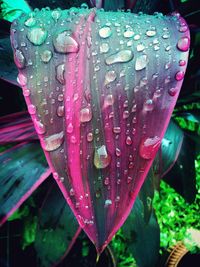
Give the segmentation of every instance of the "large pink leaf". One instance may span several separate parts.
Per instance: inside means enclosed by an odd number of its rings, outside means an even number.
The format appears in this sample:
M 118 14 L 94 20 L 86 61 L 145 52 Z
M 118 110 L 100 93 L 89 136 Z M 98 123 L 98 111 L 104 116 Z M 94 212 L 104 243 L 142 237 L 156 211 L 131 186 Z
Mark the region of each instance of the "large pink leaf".
M 15 60 L 19 70 L 18 80 L 23 89 L 27 105 L 50 167 L 61 190 L 81 226 L 96 246 L 99 253 L 103 250 L 116 232 L 126 220 L 158 149 L 167 126 L 181 86 L 187 63 L 189 44 L 189 32 L 185 21 L 177 14 L 170 16 L 164 16 L 158 13 L 153 16 L 118 12 L 101 12 L 103 11 L 73 8 L 65 11 L 53 10 L 55 11 L 44 10 L 22 17 L 12 25 L 11 34 Z

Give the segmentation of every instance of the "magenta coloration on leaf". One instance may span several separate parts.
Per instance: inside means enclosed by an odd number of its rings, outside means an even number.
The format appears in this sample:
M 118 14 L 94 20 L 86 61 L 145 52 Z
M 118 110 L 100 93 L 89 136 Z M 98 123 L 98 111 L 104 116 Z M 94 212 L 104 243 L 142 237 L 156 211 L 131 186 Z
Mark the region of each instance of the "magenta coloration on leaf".
M 20 142 L 38 140 L 38 137 L 36 131 L 35 131 L 33 123 L 30 116 L 27 112 L 20 112 L 13 114 L 5 116 L 0 118 L 0 144 L 3 144 L 2 145 L 14 142 Z
M 48 162 L 52 172 L 65 198 L 75 215 L 80 225 L 96 246 L 98 253 L 101 253 L 116 232 L 122 225 L 130 212 L 131 208 L 148 172 L 169 122 L 183 79 L 181 75 L 185 73 L 186 65 L 179 62 L 187 62 L 188 56 L 189 32 L 181 30 L 186 23 L 177 13 L 172 16 L 164 16 L 158 13 L 154 16 L 142 15 L 120 12 L 104 12 L 93 9 L 79 9 L 73 8 L 69 10 L 59 11 L 60 16 L 55 20 L 52 11 L 45 10 L 31 14 L 36 20 L 35 26 L 44 25 L 38 36 L 39 40 L 32 35 L 28 40 L 28 30 L 24 25 L 29 16 L 22 17 L 12 25 L 11 36 L 14 54 L 20 49 L 25 59 L 19 61 L 26 65 L 19 69 L 20 79 L 23 91 L 29 90 L 31 94 L 24 94 L 33 121 L 39 121 L 44 126 L 38 134 Z M 42 52 L 48 50 L 52 59 L 43 61 L 40 56 Z M 55 46 L 55 38 L 61 31 L 66 33 L 59 37 Z M 171 94 L 172 88 L 176 88 L 176 94 Z M 61 63 L 63 68 L 58 67 Z M 43 34 L 49 32 L 48 36 Z

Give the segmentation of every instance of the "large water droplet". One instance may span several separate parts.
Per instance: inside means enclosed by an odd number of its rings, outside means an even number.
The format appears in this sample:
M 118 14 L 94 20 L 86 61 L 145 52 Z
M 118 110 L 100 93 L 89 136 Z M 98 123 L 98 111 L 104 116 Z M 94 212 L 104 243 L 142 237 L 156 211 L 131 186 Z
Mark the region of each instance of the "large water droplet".
M 110 56 L 105 59 L 106 64 L 109 65 L 116 63 L 123 63 L 128 62 L 133 59 L 134 55 L 132 51 L 130 50 L 122 50 Z
M 92 112 L 90 107 L 86 107 L 86 108 L 81 109 L 80 114 L 80 121 L 83 122 L 89 122 L 92 118 Z
M 168 92 L 170 96 L 175 96 L 178 92 L 179 91 L 177 87 L 173 87 L 169 89 Z
M 108 71 L 105 76 L 105 78 L 104 85 L 108 85 L 110 83 L 116 80 L 117 76 L 116 72 L 114 71 Z
M 138 46 L 136 47 L 138 52 L 140 52 L 144 50 L 145 48 L 145 46 L 144 45 L 140 43 L 141 44 L 136 45 Z
M 132 29 L 130 28 L 128 28 L 124 33 L 124 37 L 126 38 L 130 38 L 134 36 L 134 33 Z
M 32 17 L 28 18 L 24 23 L 24 25 L 28 27 L 32 27 L 35 26 L 36 22 L 36 19 Z
M 94 164 L 97 169 L 101 169 L 105 168 L 109 165 L 111 161 L 111 157 L 107 152 L 106 146 L 104 145 L 102 145 L 102 146 L 96 149 L 95 148 L 94 159 Z
M 135 70 L 141 70 L 145 68 L 146 68 L 147 64 L 149 63 L 149 59 L 148 59 L 147 55 L 142 55 L 138 57 L 137 57 L 135 65 Z
M 152 37 L 156 35 L 156 31 L 152 29 L 146 31 L 146 35 L 149 37 Z
M 178 81 L 182 80 L 184 77 L 184 72 L 182 71 L 178 71 L 175 76 L 175 79 Z
M 179 62 L 179 66 L 185 66 L 186 65 L 186 61 L 184 60 L 180 60 Z
M 190 44 L 190 39 L 187 37 L 184 37 L 180 38 L 177 44 L 177 46 L 179 50 L 184 52 L 188 51 Z
M 64 85 L 65 83 L 65 64 L 61 64 L 57 66 L 56 69 L 56 78 L 60 83 Z
M 63 117 L 64 115 L 64 106 L 58 106 L 57 110 L 57 114 L 59 117 Z
M 53 43 L 55 48 L 57 52 L 62 53 L 74 53 L 78 52 L 79 48 L 79 46 L 75 38 L 70 35 L 71 33 L 67 30 L 66 30 L 57 34 L 55 38 L 53 39 Z
M 64 140 L 64 134 L 62 130 L 60 133 L 58 133 L 51 135 L 50 136 L 45 138 L 42 140 L 41 141 L 42 148 L 47 151 L 53 151 L 59 148 L 62 144 Z
M 19 73 L 17 79 L 17 81 L 22 87 L 26 85 L 27 83 L 27 79 L 25 75 L 21 73 Z
M 103 53 L 107 53 L 109 50 L 109 45 L 106 43 L 102 43 L 100 46 L 100 53 L 102 54 Z
M 17 66 L 17 67 L 21 69 L 25 67 L 25 58 L 22 51 L 17 49 L 14 54 L 14 59 L 15 63 Z
M 110 27 L 106 26 L 102 28 L 99 30 L 99 36 L 102 38 L 107 38 L 111 36 L 112 32 Z
M 27 37 L 31 43 L 35 44 L 33 45 L 38 45 L 38 46 L 44 43 L 46 39 L 48 34 L 46 30 L 43 28 L 37 27 L 36 27 L 32 28 L 32 29 L 28 31 L 27 36 Z
M 145 159 L 153 159 L 161 143 L 161 141 L 159 137 L 157 136 L 151 138 L 147 138 L 142 141 L 140 145 L 139 152 L 141 157 Z
M 52 52 L 49 50 L 44 50 L 40 55 L 41 59 L 44 63 L 48 63 L 52 57 Z

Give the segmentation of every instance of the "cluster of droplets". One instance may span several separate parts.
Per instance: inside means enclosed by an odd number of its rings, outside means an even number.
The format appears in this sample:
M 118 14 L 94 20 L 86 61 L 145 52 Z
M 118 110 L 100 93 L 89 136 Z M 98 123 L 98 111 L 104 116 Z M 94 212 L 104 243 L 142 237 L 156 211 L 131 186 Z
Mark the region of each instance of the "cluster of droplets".
M 139 22 L 135 22 L 136 28 L 132 22 L 119 22 L 115 19 L 102 24 L 97 17 L 98 30 L 95 34 L 88 30 L 87 39 L 79 43 L 77 36 L 82 34 L 80 30 L 79 35 L 70 28 L 66 26 L 64 20 L 61 20 L 62 10 L 53 10 L 50 15 L 55 24 L 59 22 L 61 27 L 52 34 L 51 29 L 46 27 L 43 23 L 38 23 L 38 19 L 31 15 L 24 21 L 24 25 L 27 30 L 26 38 L 30 44 L 36 47 L 38 51 L 38 57 L 43 64 L 44 68 L 53 67 L 56 76 L 52 78 L 50 73 L 43 78 L 48 87 L 50 79 L 55 79 L 58 90 L 56 88 L 57 99 L 51 98 L 51 104 L 58 103 L 56 115 L 65 121 L 65 108 L 69 109 L 67 102 L 81 103 L 79 112 L 75 114 L 84 130 L 82 142 L 86 141 L 90 150 L 88 159 L 92 159 L 92 163 L 96 172 L 102 174 L 97 179 L 98 184 L 102 183 L 107 191 L 111 190 L 114 178 L 118 189 L 122 186 L 123 180 L 131 188 L 134 183 L 138 158 L 140 155 L 140 161 L 146 162 L 153 159 L 161 143 L 160 137 L 155 134 L 148 136 L 148 121 L 144 119 L 155 111 L 160 100 L 165 93 L 164 89 L 167 87 L 169 98 L 174 97 L 180 91 L 176 83 L 183 80 L 186 63 L 186 55 L 188 51 L 190 41 L 187 34 L 188 28 L 184 21 L 177 20 L 178 30 L 182 35 L 175 46 L 181 54 L 179 62 L 171 60 L 173 47 L 170 41 L 170 29 L 164 25 L 161 31 L 158 24 L 152 25 L 151 19 L 147 17 L 145 30 L 140 27 Z M 87 61 L 94 63 L 94 71 L 95 77 L 101 76 L 101 89 L 98 97 L 103 99 L 101 106 L 101 112 L 106 114 L 108 122 L 104 129 L 97 127 L 92 127 L 94 123 L 101 121 L 102 117 L 93 110 L 92 100 L 93 92 L 97 88 L 84 88 L 84 100 L 76 92 L 71 99 L 65 99 L 66 93 L 66 78 L 67 66 L 72 60 L 71 54 L 76 55 L 77 62 L 80 49 L 86 42 L 87 48 Z M 53 152 L 62 146 L 65 140 L 65 131 L 70 137 L 70 142 L 76 146 L 80 145 L 74 133 L 76 125 L 73 121 L 69 121 L 60 131 L 49 135 L 47 125 L 41 121 L 41 117 L 37 116 L 39 108 L 29 101 L 28 110 L 32 117 L 37 133 L 42 136 L 41 143 L 44 150 L 48 152 Z M 25 56 L 27 46 L 24 40 L 20 47 L 15 47 L 14 60 L 19 69 L 18 82 L 23 88 L 23 94 L 27 99 L 32 100 L 31 77 L 26 76 L 26 68 L 31 67 L 33 62 Z M 120 193 L 113 198 L 106 194 L 104 204 L 105 209 L 114 205 L 118 208 L 120 201 Z M 76 209 L 80 209 L 82 200 L 87 198 L 81 195 L 77 197 L 76 188 L 71 188 L 69 192 L 70 198 L 74 199 Z M 94 218 L 86 219 L 81 214 L 76 217 L 82 227 L 94 224 Z M 113 139 L 107 143 L 107 139 L 99 137 L 105 129 L 110 129 Z M 165 69 L 167 75 L 163 82 L 163 89 L 160 85 L 159 68 Z M 167 55 L 164 66 L 158 61 L 164 51 Z M 95 192 L 96 199 L 100 199 L 103 193 L 98 187 Z M 65 180 L 54 171 L 53 175 L 56 180 Z M 114 88 L 122 88 L 122 95 L 117 95 Z M 153 64 L 155 64 L 155 71 L 149 79 L 149 75 Z M 119 40 L 117 48 L 112 43 L 116 36 Z M 138 106 L 137 99 L 143 97 L 142 105 Z M 116 176 L 115 179 L 108 169 L 114 169 Z M 176 67 L 175 78 L 171 76 Z M 140 77 L 138 83 L 133 85 L 132 81 L 136 81 Z M 138 172 L 144 173 L 144 168 L 140 168 Z M 141 138 L 136 138 L 137 134 L 141 134 Z M 89 209 L 89 203 L 83 207 Z M 79 25 L 78 19 L 73 23 Z M 111 147 L 108 143 L 114 142 Z M 153 83 L 154 90 L 150 88 Z M 152 52 L 156 57 L 151 57 Z M 75 72 L 79 71 L 75 66 Z M 75 87 L 76 81 L 72 81 Z M 80 147 L 80 155 L 83 153 Z M 108 149 L 113 146 L 114 150 Z M 156 61 L 151 62 L 151 58 Z M 141 129 L 137 126 L 141 124 Z M 139 117 L 140 112 L 143 114 Z

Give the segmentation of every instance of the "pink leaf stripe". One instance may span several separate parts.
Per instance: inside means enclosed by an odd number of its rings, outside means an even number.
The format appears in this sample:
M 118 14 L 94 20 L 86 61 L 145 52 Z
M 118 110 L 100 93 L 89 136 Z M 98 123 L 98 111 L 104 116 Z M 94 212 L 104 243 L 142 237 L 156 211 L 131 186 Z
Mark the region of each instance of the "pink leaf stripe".
M 0 163 L 1 167 L 0 172 L 0 224 L 1 226 L 7 219 L 32 193 L 50 174 L 51 172 L 47 164 L 39 144 L 37 143 L 22 143 L 9 149 L 0 154 Z
M 105 12 L 94 9 L 73 9 L 61 11 L 42 10 L 22 17 L 12 25 L 11 36 L 14 53 L 15 61 L 19 69 L 18 81 L 22 87 L 27 105 L 51 170 L 65 198 L 81 226 L 95 245 L 100 254 L 126 219 L 148 172 L 162 139 L 178 96 L 186 68 L 190 41 L 188 27 L 178 13 L 171 16 L 164 16 L 159 13 L 152 16 L 118 12 Z
M 34 140 L 38 140 L 38 137 L 34 128 L 34 126 L 30 116 L 27 112 L 21 112 L 9 115 L 0 118 L 0 144 L 2 145 L 13 142 L 29 141 Z

